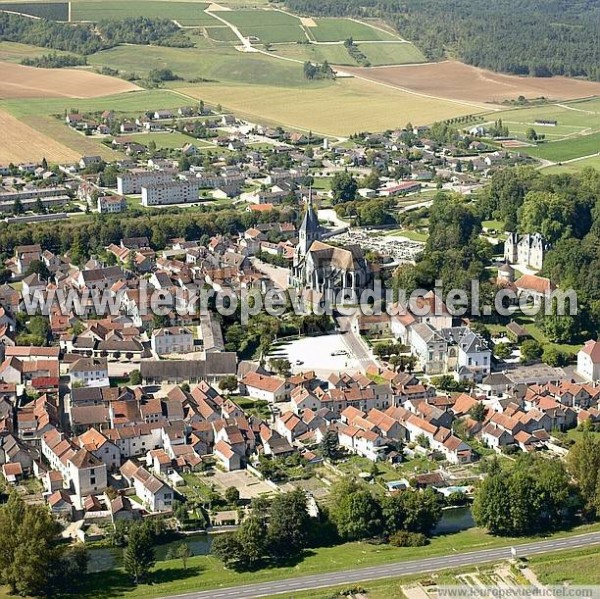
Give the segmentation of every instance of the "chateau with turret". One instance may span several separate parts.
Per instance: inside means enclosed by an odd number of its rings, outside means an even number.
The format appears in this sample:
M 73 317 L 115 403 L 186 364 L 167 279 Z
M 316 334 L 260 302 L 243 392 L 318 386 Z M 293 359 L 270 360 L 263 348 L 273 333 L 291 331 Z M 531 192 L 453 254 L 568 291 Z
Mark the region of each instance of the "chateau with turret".
M 537 270 L 541 269 L 546 252 L 549 250 L 549 245 L 540 233 L 520 235 L 516 233 L 510 232 L 505 242 L 504 249 L 504 258 L 506 263 L 513 264 L 523 264 Z

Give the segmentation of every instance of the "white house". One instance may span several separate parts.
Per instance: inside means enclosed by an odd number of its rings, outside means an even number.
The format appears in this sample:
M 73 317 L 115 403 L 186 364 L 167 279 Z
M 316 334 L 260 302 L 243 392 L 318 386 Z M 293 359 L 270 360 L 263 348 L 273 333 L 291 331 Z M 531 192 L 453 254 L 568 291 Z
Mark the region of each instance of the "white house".
M 577 354 L 577 372 L 587 380 L 592 381 L 600 380 L 600 341 L 588 340 Z
M 241 381 L 246 390 L 246 394 L 253 399 L 258 399 L 267 401 L 272 403 L 289 400 L 289 391 L 288 386 L 285 380 L 278 377 L 260 374 L 256 372 L 248 372 Z
M 107 358 L 81 358 L 72 365 L 69 373 L 71 385 L 76 384 L 93 387 L 99 387 L 110 386 L 108 371 Z
M 121 468 L 122 475 L 135 490 L 137 496 L 141 499 L 142 503 L 147 510 L 151 512 L 162 512 L 172 510 L 174 495 L 173 490 L 164 482 L 151 474 L 143 467 L 139 467 L 131 461 L 127 461 Z
M 176 353 L 190 353 L 194 351 L 194 337 L 192 332 L 187 327 L 169 327 L 155 330 L 152 334 L 151 341 L 152 350 L 158 355 L 164 355 Z

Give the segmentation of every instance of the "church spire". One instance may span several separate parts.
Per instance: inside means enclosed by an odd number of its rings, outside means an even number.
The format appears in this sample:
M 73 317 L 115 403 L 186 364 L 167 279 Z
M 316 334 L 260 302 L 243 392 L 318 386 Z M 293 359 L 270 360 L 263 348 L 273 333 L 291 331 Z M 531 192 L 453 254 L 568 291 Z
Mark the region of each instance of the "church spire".
M 306 255 L 313 241 L 320 239 L 320 228 L 317 215 L 312 204 L 312 186 L 309 192 L 309 198 L 306 212 L 299 230 L 299 250 L 302 255 Z

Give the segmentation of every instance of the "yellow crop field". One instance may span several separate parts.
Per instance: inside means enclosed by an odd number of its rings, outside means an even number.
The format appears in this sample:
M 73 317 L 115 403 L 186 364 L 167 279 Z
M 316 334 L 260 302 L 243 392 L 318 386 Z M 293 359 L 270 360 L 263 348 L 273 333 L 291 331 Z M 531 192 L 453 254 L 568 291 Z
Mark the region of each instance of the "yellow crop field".
M 199 87 L 185 87 L 177 90 L 196 99 L 201 99 L 213 105 L 219 104 L 241 116 L 258 122 L 275 123 L 294 128 L 313 131 L 320 134 L 345 136 L 358 131 L 380 131 L 404 125 L 409 121 L 415 124 L 427 124 L 437 121 L 464 115 L 484 112 L 483 107 L 421 96 L 362 80 L 354 79 L 341 79 L 329 85 L 310 89 L 263 86 L 206 84 Z
M 45 157 L 49 162 L 74 161 L 79 159 L 80 155 L 62 144 L 41 133 L 4 111 L 0 111 L 0 164 L 6 164 L 40 160 Z

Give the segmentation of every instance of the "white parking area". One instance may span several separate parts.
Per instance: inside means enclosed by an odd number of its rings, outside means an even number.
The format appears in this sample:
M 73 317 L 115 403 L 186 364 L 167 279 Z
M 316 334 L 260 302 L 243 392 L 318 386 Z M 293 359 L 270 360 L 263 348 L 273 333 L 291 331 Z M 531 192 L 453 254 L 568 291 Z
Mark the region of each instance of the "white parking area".
M 304 372 L 314 370 L 317 375 L 327 376 L 333 372 L 354 371 L 360 370 L 360 364 L 354 356 L 350 347 L 345 341 L 343 334 L 333 334 L 316 337 L 310 337 L 292 341 L 276 348 L 276 354 L 269 357 L 287 358 L 290 362 L 293 372 Z

